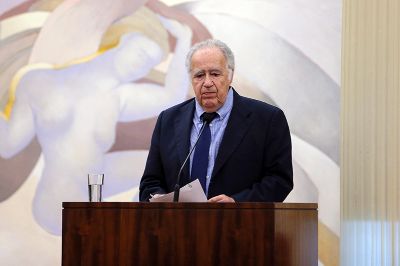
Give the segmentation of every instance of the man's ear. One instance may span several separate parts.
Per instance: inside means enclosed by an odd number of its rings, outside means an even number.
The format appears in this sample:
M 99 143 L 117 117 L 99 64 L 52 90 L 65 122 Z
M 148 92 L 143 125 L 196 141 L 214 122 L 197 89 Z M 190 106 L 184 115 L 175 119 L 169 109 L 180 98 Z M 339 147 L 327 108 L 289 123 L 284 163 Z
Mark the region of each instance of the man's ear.
M 234 70 L 230 69 L 229 72 L 229 78 L 231 84 L 233 80 L 233 78 Z

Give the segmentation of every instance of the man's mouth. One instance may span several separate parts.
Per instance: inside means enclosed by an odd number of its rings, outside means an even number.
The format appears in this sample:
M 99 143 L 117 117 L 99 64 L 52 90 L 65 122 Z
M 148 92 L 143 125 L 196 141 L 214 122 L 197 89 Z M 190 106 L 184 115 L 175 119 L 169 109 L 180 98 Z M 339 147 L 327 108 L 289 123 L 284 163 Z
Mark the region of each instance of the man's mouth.
M 202 95 L 203 98 L 212 98 L 216 97 L 216 92 L 203 92 Z

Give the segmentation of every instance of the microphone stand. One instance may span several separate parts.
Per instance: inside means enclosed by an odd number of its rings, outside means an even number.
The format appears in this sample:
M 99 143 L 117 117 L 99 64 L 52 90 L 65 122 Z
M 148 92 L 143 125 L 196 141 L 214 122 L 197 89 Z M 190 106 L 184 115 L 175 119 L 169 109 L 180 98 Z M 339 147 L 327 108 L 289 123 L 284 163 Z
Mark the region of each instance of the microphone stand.
M 177 180 L 176 185 L 175 183 L 174 191 L 173 202 L 177 202 L 179 201 L 180 185 L 179 185 L 183 169 L 195 148 L 201 136 L 206 124 L 210 122 L 206 120 L 205 120 L 201 128 L 198 136 L 195 143 L 191 149 L 189 153 L 185 159 L 178 173 Z

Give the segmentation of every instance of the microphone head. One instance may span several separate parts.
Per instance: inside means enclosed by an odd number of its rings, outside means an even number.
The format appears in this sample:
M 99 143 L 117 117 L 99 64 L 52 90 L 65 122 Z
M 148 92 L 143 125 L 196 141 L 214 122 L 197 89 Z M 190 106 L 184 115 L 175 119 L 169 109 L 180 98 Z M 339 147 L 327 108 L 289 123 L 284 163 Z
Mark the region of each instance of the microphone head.
M 203 121 L 207 123 L 210 123 L 217 115 L 217 113 L 216 112 L 210 113 L 206 113 L 205 111 L 201 116 Z

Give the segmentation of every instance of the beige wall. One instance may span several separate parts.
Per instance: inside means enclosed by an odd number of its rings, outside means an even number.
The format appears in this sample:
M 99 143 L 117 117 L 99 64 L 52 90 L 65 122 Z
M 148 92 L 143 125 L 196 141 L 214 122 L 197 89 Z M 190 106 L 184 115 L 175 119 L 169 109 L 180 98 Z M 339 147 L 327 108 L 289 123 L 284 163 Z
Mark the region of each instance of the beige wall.
M 341 151 L 341 265 L 399 265 L 400 241 L 400 120 L 400 6 L 400 0 L 343 0 L 343 30 L 341 110 L 341 124 L 342 130 Z

